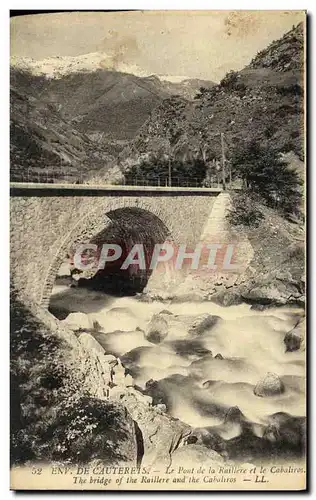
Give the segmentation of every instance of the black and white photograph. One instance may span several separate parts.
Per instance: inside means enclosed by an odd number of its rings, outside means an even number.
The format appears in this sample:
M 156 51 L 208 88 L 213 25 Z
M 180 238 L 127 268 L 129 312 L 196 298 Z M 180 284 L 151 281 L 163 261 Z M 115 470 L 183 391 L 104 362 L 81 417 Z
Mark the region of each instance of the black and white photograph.
M 10 13 L 10 478 L 12 490 L 195 491 L 302 491 L 306 489 L 306 191 L 306 10 L 250 10 L 16 11 Z

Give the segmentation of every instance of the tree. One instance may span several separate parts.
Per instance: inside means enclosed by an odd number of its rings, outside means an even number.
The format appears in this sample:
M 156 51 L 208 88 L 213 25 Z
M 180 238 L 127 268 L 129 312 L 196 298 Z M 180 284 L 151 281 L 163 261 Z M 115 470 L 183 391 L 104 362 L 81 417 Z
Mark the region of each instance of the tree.
M 234 89 L 238 81 L 238 79 L 240 76 L 238 72 L 231 70 L 231 71 L 227 73 L 223 79 L 221 80 L 220 85 L 221 87 L 229 89 Z
M 190 186 L 201 185 L 205 178 L 207 165 L 203 159 L 199 158 L 189 158 L 184 161 L 177 159 L 166 154 L 161 156 L 155 156 L 151 155 L 148 158 L 133 166 L 126 172 L 125 177 L 127 182 L 142 184 L 144 181 L 154 185 L 168 183 L 169 173 L 169 165 L 170 163 L 172 185 L 185 186 Z
M 240 177 L 244 182 L 245 188 L 251 192 L 258 195 L 264 200 L 267 205 L 277 208 L 287 215 L 299 213 L 301 196 L 302 196 L 300 188 L 302 182 L 297 172 L 291 168 L 278 152 L 271 148 L 262 146 L 257 141 L 253 141 L 247 144 L 236 147 L 232 154 L 231 162 L 234 175 Z

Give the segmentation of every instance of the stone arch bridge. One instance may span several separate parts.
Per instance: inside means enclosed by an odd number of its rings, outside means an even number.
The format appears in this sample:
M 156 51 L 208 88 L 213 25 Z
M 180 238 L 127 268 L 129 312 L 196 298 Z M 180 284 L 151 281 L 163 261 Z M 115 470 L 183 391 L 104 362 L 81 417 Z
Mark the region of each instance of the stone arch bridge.
M 163 242 L 166 238 L 195 247 L 206 232 L 218 231 L 225 218 L 225 212 L 229 203 L 229 195 L 219 189 L 202 188 L 137 187 L 115 186 L 97 186 L 30 184 L 14 183 L 10 185 L 11 243 L 11 280 L 14 287 L 19 293 L 47 308 L 57 272 L 66 254 L 73 245 L 89 242 L 111 229 L 119 228 L 121 236 L 135 242 L 140 242 L 144 239 L 153 242 Z

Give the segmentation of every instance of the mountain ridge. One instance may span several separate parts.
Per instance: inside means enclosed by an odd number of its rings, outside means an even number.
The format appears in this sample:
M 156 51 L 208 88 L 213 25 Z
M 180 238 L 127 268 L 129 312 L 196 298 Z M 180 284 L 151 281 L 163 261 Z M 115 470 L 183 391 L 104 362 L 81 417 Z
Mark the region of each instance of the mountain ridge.
M 36 169 L 49 168 L 51 164 L 62 164 L 63 169 L 94 176 L 99 171 L 104 176 L 113 166 L 123 172 L 132 164 L 149 155 L 167 154 L 182 160 L 194 156 L 203 156 L 207 161 L 218 160 L 221 154 L 220 133 L 224 132 L 228 158 L 231 150 L 239 143 L 255 139 L 278 150 L 284 154 L 292 153 L 302 161 L 304 157 L 304 27 L 301 23 L 256 55 L 244 69 L 228 73 L 219 84 L 196 79 L 174 83 L 160 79 L 156 74 L 143 77 L 108 69 L 97 69 L 93 71 L 71 72 L 59 78 L 48 78 L 44 75 L 35 75 L 25 68 L 15 66 L 11 67 L 11 151 L 14 173 L 36 164 Z
M 256 140 L 285 154 L 292 152 L 303 161 L 304 154 L 304 27 L 301 22 L 281 38 L 273 42 L 264 50 L 259 52 L 245 68 L 239 71 L 230 71 L 219 84 L 209 89 L 201 89 L 194 102 L 184 102 L 181 98 L 171 97 L 154 109 L 129 148 L 124 151 L 121 156 L 122 169 L 128 168 L 133 156 L 136 163 L 137 156 L 143 158 L 152 155 L 159 155 L 162 151 L 175 158 L 183 160 L 187 158 L 201 155 L 209 161 L 221 159 L 220 132 L 225 133 L 226 154 L 240 143 Z

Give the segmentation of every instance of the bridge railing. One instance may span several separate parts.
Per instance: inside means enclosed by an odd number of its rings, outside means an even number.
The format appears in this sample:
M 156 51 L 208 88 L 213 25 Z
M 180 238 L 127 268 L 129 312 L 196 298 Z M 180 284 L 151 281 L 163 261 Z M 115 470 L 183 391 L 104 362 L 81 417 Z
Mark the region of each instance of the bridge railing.
M 121 180 L 123 184 L 129 186 L 148 186 L 167 187 L 171 185 L 173 187 L 206 187 L 221 188 L 221 184 L 212 180 L 212 181 L 205 182 L 205 180 L 197 177 L 185 177 L 187 176 L 172 177 L 170 182 L 168 177 L 160 176 L 150 178 L 125 176 L 125 178 Z
M 140 186 L 167 187 L 171 185 L 173 187 L 190 187 L 194 188 L 203 187 L 222 189 L 223 186 L 221 181 L 214 177 L 207 180 L 196 177 L 181 176 L 171 177 L 171 184 L 168 177 L 164 176 L 143 177 L 139 176 L 123 176 L 118 179 L 111 180 L 100 177 L 87 178 L 87 175 L 79 173 L 52 173 L 47 170 L 40 171 L 26 170 L 28 171 L 11 172 L 10 181 L 19 183 L 64 184 L 95 185 L 111 185 Z M 239 188 L 238 180 L 231 183 L 227 183 L 227 188 Z

